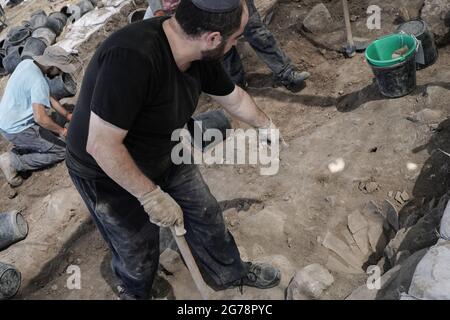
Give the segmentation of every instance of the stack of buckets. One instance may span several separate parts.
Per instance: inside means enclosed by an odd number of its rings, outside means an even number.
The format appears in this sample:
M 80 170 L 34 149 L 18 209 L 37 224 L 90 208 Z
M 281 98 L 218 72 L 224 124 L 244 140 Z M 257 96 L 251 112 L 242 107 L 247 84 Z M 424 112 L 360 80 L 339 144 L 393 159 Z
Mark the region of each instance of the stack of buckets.
M 382 94 L 387 97 L 392 98 L 397 98 L 405 96 L 409 94 L 415 89 L 417 84 L 416 75 L 416 70 L 424 68 L 434 63 L 437 59 L 437 50 L 434 41 L 433 35 L 428 30 L 424 22 L 419 20 L 414 20 L 401 25 L 398 30 L 399 32 L 379 39 L 373 42 L 366 50 L 366 60 L 371 67 L 376 78 L 377 83 Z M 406 47 L 408 48 L 396 57 L 392 55 L 399 50 Z

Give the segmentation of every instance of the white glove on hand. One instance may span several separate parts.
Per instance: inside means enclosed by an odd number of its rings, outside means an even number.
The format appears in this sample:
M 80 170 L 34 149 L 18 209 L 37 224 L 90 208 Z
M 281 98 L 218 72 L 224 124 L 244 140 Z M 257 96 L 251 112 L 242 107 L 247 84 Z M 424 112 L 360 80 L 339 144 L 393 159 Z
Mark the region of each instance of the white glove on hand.
M 170 195 L 162 191 L 159 186 L 155 190 L 144 195 L 138 199 L 141 204 L 146 212 L 149 216 L 151 222 L 161 227 L 168 227 L 177 226 L 177 235 L 180 229 L 184 230 L 184 222 L 182 209 Z

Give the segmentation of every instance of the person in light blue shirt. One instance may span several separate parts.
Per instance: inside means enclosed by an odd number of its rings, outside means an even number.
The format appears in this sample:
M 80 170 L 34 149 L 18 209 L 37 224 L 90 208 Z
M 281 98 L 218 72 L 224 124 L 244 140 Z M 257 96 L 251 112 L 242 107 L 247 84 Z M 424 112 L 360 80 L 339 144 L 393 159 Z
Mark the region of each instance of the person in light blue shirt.
M 35 170 L 43 168 L 63 160 L 65 156 L 65 144 L 63 139 L 67 134 L 67 129 L 56 123 L 48 114 L 48 109 L 52 107 L 69 121 L 72 115 L 60 105 L 58 101 L 50 96 L 50 89 L 45 77 L 53 78 L 65 72 L 70 73 L 76 71 L 67 52 L 57 46 L 47 47 L 43 55 L 24 60 L 15 69 L 8 82 L 0 103 L 0 134 L 13 145 L 13 151 L 0 154 L 0 168 L 11 186 L 16 187 L 23 184 L 19 172 Z

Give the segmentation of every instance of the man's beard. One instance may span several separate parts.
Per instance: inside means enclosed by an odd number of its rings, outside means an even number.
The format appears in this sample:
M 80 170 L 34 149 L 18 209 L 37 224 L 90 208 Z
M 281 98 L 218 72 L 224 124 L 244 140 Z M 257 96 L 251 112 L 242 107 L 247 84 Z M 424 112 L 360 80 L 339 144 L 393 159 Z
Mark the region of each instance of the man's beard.
M 202 60 L 207 61 L 221 61 L 225 54 L 226 41 L 224 41 L 215 49 L 214 49 L 206 51 L 202 51 Z

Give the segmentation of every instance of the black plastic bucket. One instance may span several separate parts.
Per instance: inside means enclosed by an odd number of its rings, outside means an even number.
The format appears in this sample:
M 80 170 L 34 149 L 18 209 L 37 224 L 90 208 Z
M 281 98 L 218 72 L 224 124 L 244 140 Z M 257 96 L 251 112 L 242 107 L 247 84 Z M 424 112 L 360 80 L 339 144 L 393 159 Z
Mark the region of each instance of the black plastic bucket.
M 6 248 L 12 244 L 24 239 L 28 233 L 28 226 L 26 221 L 20 213 L 16 211 L 5 213 L 0 213 L 0 251 Z
M 75 18 L 80 18 L 84 15 L 90 11 L 94 10 L 94 5 L 90 2 L 92 1 L 87 0 L 83 0 L 78 3 L 77 4 L 78 7 L 80 11 L 79 12 L 80 16 Z
M 21 56 L 22 60 L 26 59 L 30 59 L 34 56 L 38 56 L 43 54 L 47 46 L 45 42 L 40 39 L 31 37 L 29 38 L 28 38 L 24 45 L 24 47 Z
M 58 76 L 53 79 L 46 78 L 49 85 L 50 91 L 51 96 L 58 100 L 75 96 L 77 91 L 77 87 L 76 83 L 71 75 L 64 72 L 61 76 Z
M 0 300 L 10 299 L 16 295 L 20 287 L 21 283 L 21 275 L 19 271 L 13 266 L 0 262 Z
M 49 17 L 54 18 L 61 21 L 64 26 L 67 23 L 68 17 L 67 15 L 61 12 L 52 12 L 49 16 Z
M 11 45 L 16 46 L 17 46 L 25 42 L 25 41 L 31 34 L 30 30 L 28 28 L 24 27 L 13 27 L 8 33 L 8 40 Z
M 128 23 L 130 23 L 130 24 L 135 22 L 142 21 L 145 15 L 146 11 L 145 9 L 138 9 L 129 14 L 128 19 Z
M 32 36 L 32 37 L 41 39 L 41 40 L 45 42 L 47 46 L 50 46 L 55 43 L 56 37 L 56 33 L 52 30 L 47 27 L 40 27 L 33 31 Z
M 5 69 L 3 65 L 3 60 L 6 54 L 6 51 L 4 49 L 0 49 L 0 77 L 2 77 L 8 74 L 8 73 Z
M 421 48 L 423 51 L 423 61 L 417 61 L 417 69 L 423 69 L 434 64 L 437 60 L 439 55 L 438 52 L 433 33 L 429 29 L 425 21 L 419 20 L 412 20 L 401 25 L 398 29 L 399 32 L 403 32 L 414 35 L 421 43 Z
M 7 53 L 5 57 L 4 59 L 3 57 L 3 65 L 6 71 L 10 74 L 12 74 L 17 66 L 22 60 L 21 55 L 23 50 L 23 46 L 17 46 L 13 47 L 9 47 L 7 50 Z
M 231 123 L 229 118 L 228 118 L 223 110 L 213 110 L 193 116 L 190 120 L 187 125 L 188 131 L 190 132 L 193 144 L 195 146 L 199 148 L 204 151 L 208 148 L 212 147 L 220 143 L 227 138 L 227 129 L 231 129 Z M 210 129 L 216 129 L 220 131 L 222 135 L 223 139 L 220 141 L 205 141 L 203 134 Z M 195 134 L 197 131 L 197 137 Z
M 47 21 L 45 26 L 52 30 L 56 35 L 57 36 L 59 36 L 62 32 L 64 28 L 65 24 L 64 22 L 59 19 L 53 17 L 49 17 L 48 16 Z
M 385 96 L 391 98 L 399 98 L 407 95 L 414 91 L 417 85 L 416 68 L 416 54 L 414 53 L 405 61 L 392 66 L 380 67 L 370 65 L 376 78 L 377 83 L 381 93 Z
M 36 14 L 31 17 L 29 21 L 29 26 L 32 30 L 36 30 L 38 28 L 46 26 L 48 18 L 46 15 L 42 14 Z

